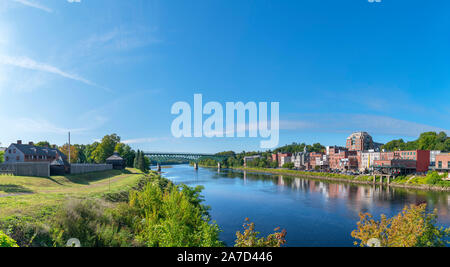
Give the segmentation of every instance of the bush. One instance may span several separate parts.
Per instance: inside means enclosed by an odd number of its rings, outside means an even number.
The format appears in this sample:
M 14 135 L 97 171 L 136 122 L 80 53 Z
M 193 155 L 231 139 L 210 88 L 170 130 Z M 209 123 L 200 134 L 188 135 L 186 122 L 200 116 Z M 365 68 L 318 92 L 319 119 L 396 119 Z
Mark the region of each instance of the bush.
M 88 199 L 82 200 L 76 199 L 72 199 L 62 206 L 56 214 L 52 224 L 52 235 L 56 246 L 65 246 L 67 241 L 71 238 L 76 238 L 80 240 L 82 246 L 87 247 L 112 246 L 122 245 L 125 241 L 121 240 L 119 241 L 112 237 L 117 234 L 119 236 L 118 229 L 112 224 L 112 220 L 107 211 L 108 205 L 104 202 L 98 200 Z
M 444 247 L 450 242 L 446 241 L 450 236 L 450 228 L 447 229 L 435 227 L 437 219 L 437 210 L 430 214 L 426 214 L 426 204 L 406 206 L 401 213 L 394 217 L 389 219 L 383 214 L 380 221 L 372 220 L 373 216 L 368 213 L 360 214 L 360 220 L 357 224 L 357 229 L 351 233 L 353 238 L 360 240 L 359 246 L 366 246 L 370 239 L 375 238 L 379 240 L 382 247 Z M 354 245 L 358 245 L 357 241 Z
M 0 228 L 6 230 L 9 236 L 15 240 L 20 247 L 45 247 L 52 246 L 53 242 L 49 231 L 49 227 L 45 224 L 39 221 L 43 218 L 34 218 L 26 216 L 12 216 L 3 219 L 0 223 Z
M 0 247 L 18 247 L 16 241 L 9 237 L 1 231 L 0 232 Z
M 266 237 L 258 237 L 259 233 L 255 231 L 255 223 L 249 223 L 249 219 L 247 217 L 243 226 L 244 228 L 244 233 L 237 232 L 236 234 L 237 238 L 235 242 L 235 247 L 280 247 L 286 243 L 286 239 L 285 238 L 286 234 L 285 230 L 271 234 Z M 273 231 L 277 231 L 280 229 L 278 228 Z
M 129 205 L 121 205 L 117 213 L 122 214 L 121 223 L 129 226 L 133 228 L 137 243 L 143 244 L 149 247 L 215 247 L 224 245 L 218 239 L 220 230 L 215 223 L 210 223 L 210 219 L 205 206 L 201 205 L 202 199 L 200 195 L 201 188 L 199 187 L 194 189 L 186 186 L 176 186 L 172 184 L 168 184 L 166 188 L 161 188 L 159 183 L 148 183 L 142 192 L 135 191 L 131 193 Z

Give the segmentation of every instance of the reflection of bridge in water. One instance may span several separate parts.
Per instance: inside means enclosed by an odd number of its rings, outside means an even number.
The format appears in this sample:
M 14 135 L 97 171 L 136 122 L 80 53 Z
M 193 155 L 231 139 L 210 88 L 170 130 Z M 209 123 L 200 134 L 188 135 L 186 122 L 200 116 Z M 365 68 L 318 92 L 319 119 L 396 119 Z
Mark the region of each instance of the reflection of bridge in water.
M 152 160 L 157 162 L 157 171 L 161 171 L 161 163 L 170 160 L 183 160 L 187 161 L 194 162 L 194 169 L 198 170 L 198 162 L 204 159 L 215 159 L 218 163 L 218 167 L 220 170 L 222 162 L 228 158 L 228 156 L 224 156 L 212 154 L 200 153 L 187 153 L 167 152 L 144 152 L 144 155 Z

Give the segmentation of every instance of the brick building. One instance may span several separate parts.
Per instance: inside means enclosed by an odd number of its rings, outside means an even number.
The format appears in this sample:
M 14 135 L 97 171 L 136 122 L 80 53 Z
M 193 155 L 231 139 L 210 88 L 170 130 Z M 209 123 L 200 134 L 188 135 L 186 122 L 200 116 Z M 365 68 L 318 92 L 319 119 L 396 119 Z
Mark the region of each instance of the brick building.
M 450 172 L 450 153 L 442 153 L 436 155 L 436 159 L 435 166 L 436 170 L 441 171 L 445 171 Z
M 292 156 L 292 153 L 279 153 L 275 154 L 272 154 L 272 161 L 276 161 L 277 162 L 279 167 L 282 167 L 284 164 L 293 161 L 291 160 Z
M 416 161 L 416 172 L 426 172 L 429 170 L 430 162 L 430 151 L 428 150 L 415 150 L 411 151 L 395 151 L 394 154 L 395 159 L 411 160 Z

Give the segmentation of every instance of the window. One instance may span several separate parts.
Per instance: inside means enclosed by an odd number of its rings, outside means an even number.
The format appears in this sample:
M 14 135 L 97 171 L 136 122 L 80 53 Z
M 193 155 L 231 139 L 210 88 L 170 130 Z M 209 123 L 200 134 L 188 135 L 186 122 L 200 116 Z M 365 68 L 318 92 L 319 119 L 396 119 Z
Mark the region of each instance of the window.
M 442 161 L 439 161 L 438 164 L 438 168 L 442 168 Z
M 11 149 L 9 149 L 8 153 L 11 154 Z
M 18 162 L 20 160 L 20 156 L 17 156 L 16 159 Z
M 9 161 L 9 157 L 7 155 L 6 160 L 7 161 Z
M 450 169 L 450 161 L 448 161 L 447 164 L 447 169 Z
M 13 151 L 14 155 L 16 153 L 16 149 L 14 149 Z

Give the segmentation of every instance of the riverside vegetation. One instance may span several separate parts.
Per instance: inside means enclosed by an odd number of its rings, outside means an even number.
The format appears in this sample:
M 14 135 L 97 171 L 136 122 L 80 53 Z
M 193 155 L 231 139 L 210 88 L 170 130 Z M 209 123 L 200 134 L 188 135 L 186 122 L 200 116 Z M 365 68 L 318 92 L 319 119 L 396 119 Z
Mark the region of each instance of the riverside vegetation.
M 43 181 L 47 189 L 38 191 L 39 185 L 30 186 L 29 181 L 27 186 L 32 188 L 34 193 L 19 196 L 15 195 L 5 197 L 9 204 L 23 198 L 30 198 L 25 206 L 33 208 L 23 210 L 23 212 L 13 209 L 3 215 L 0 219 L 0 240 L 0 246 L 42 247 L 65 246 L 67 241 L 71 238 L 78 238 L 83 246 L 90 247 L 174 247 L 211 247 L 226 246 L 219 239 L 220 230 L 218 225 L 212 221 L 208 212 L 209 208 L 203 204 L 202 189 L 201 185 L 194 188 L 183 185 L 176 185 L 154 172 L 142 173 L 135 170 L 127 170 L 134 179 L 128 181 L 127 185 L 121 183 L 119 187 L 116 180 L 111 186 L 112 190 L 106 190 L 106 183 L 90 185 L 99 188 L 93 192 L 85 190 L 91 186 L 65 185 L 65 194 L 54 194 L 48 190 L 48 181 Z M 265 237 L 258 237 L 253 224 L 249 229 L 244 228 L 243 234 L 237 233 L 236 243 L 245 246 L 280 246 L 285 243 L 285 232 L 276 233 Z M 52 199 L 41 206 L 35 205 L 43 198 Z M 61 182 L 63 178 L 57 178 L 57 182 Z M 101 172 L 95 175 L 102 176 Z M 67 200 L 64 196 L 69 196 Z

